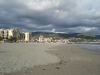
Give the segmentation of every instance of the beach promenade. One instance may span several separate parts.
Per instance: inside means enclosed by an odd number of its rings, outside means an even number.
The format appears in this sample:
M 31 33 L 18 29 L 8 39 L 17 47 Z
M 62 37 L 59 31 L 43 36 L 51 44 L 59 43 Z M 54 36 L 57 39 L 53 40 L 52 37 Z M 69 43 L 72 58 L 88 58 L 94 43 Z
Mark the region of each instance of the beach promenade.
M 96 51 L 83 48 L 78 47 L 71 44 L 67 44 L 53 43 L 1 43 L 0 46 L 0 75 L 100 75 L 100 51 Z

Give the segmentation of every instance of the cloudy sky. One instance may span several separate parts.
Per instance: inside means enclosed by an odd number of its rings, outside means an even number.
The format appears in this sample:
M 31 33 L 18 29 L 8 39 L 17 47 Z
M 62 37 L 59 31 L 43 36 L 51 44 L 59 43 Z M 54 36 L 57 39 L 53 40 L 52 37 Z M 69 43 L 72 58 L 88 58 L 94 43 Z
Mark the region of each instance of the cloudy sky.
M 21 31 L 37 31 L 52 32 L 69 33 L 87 33 L 96 34 L 100 34 L 100 0 L 0 0 L 0 28 L 17 28 Z

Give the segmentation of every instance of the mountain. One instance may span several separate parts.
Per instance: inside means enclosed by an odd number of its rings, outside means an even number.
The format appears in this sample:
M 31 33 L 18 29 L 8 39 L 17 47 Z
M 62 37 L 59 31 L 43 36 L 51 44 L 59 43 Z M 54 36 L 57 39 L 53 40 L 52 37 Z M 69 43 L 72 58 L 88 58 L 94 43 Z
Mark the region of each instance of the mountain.
M 59 33 L 45 32 L 32 32 L 32 36 L 35 38 L 37 38 L 41 35 L 42 35 L 47 38 L 49 37 L 56 38 L 71 38 L 72 37 L 79 38 L 92 39 L 100 39 L 100 35 L 90 34 L 76 33 L 71 34 Z

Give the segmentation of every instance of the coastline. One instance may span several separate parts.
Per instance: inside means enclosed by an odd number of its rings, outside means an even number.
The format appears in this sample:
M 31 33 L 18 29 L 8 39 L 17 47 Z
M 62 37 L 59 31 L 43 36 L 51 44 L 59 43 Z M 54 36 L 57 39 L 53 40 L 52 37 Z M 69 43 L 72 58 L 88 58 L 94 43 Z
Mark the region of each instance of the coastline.
M 51 44 L 51 46 L 47 45 L 48 44 L 44 44 L 43 46 L 44 50 L 46 45 L 47 46 L 50 46 L 48 47 L 45 49 L 49 48 L 49 49 L 44 51 L 49 54 L 50 54 L 50 55 L 55 56 L 59 58 L 60 59 L 56 61 L 58 62 L 53 63 L 53 62 L 49 64 L 37 65 L 36 65 L 33 67 L 25 69 L 22 71 L 13 72 L 5 75 L 100 75 L 100 51 L 96 51 L 84 48 L 83 48 L 76 46 L 75 46 L 71 44 Z M 49 57 L 48 58 L 49 60 L 53 60 L 51 59 L 53 58 L 49 59 Z M 41 46 L 40 50 L 42 48 Z M 47 56 L 49 55 L 44 56 L 46 57 Z M 42 56 L 42 53 L 41 54 Z

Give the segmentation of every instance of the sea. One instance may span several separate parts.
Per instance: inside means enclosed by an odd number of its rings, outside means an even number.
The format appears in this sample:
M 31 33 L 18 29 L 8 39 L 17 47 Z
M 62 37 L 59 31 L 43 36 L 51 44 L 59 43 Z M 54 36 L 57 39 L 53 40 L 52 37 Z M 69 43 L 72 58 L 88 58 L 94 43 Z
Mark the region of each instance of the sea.
M 100 44 L 75 44 L 75 45 L 80 47 L 89 49 L 96 50 L 100 51 Z

